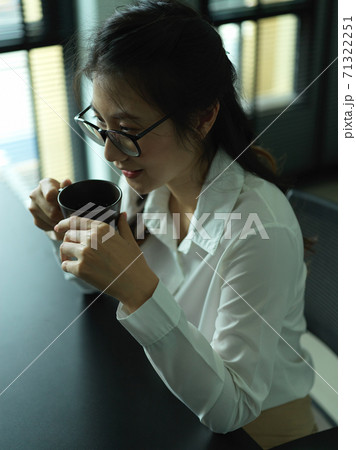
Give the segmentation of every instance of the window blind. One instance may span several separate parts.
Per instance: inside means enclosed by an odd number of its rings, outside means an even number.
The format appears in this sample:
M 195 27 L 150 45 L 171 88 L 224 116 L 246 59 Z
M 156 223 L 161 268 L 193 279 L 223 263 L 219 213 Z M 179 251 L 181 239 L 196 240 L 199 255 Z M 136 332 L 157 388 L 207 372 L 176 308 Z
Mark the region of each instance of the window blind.
M 221 36 L 229 57 L 236 67 L 239 80 L 238 87 L 242 96 L 243 104 L 251 120 L 259 144 L 270 150 L 278 160 L 283 161 L 285 174 L 304 174 L 335 169 L 337 164 L 337 77 L 337 65 L 333 64 L 324 72 L 337 55 L 337 0 L 201 0 L 201 7 Z
M 74 180 L 76 175 L 73 154 L 73 139 L 71 135 L 70 119 L 74 112 L 73 102 L 68 101 L 67 77 L 63 45 L 73 32 L 72 3 L 66 0 L 44 3 L 39 0 L 0 0 L 0 83 L 2 106 L 0 113 L 0 177 L 7 180 L 12 185 L 23 200 L 27 202 L 28 194 L 38 183 L 41 178 L 50 177 L 60 180 L 69 177 Z
M 74 179 L 73 167 L 69 120 L 63 58 L 63 51 L 61 46 L 58 45 L 29 50 L 29 64 L 32 80 L 34 109 L 36 120 L 36 127 L 40 166 L 41 177 L 50 177 L 60 180 L 68 177 Z

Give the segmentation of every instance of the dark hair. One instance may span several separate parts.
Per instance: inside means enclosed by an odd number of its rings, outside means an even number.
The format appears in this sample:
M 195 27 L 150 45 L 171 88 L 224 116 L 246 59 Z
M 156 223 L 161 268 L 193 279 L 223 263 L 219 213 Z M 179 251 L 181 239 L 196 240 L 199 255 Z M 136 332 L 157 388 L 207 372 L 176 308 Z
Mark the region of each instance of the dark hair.
M 217 31 L 194 10 L 174 0 L 157 1 L 149 0 L 139 2 L 124 8 L 117 8 L 115 12 L 96 33 L 91 46 L 87 63 L 78 75 L 83 73 L 90 79 L 102 74 L 123 77 L 127 80 L 147 99 L 165 114 L 170 114 L 179 135 L 199 139 L 192 126 L 192 119 L 196 114 L 207 110 L 219 101 L 220 109 L 214 125 L 209 134 L 211 145 L 206 145 L 202 158 L 210 163 L 219 145 L 245 169 L 275 184 L 283 190 L 285 186 L 277 172 L 277 167 L 274 159 L 266 150 L 250 144 L 253 140 L 253 134 L 236 92 L 236 72 L 223 47 L 222 41 Z

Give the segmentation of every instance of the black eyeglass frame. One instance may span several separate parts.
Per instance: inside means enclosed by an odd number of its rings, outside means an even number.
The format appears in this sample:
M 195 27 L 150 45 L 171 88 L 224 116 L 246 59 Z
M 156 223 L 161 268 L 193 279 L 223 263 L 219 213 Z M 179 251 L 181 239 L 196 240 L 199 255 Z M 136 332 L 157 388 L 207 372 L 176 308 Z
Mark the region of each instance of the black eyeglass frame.
M 80 123 L 87 124 L 96 129 L 101 136 L 103 140 L 103 146 L 108 136 L 115 147 L 125 154 L 129 156 L 138 157 L 141 155 L 141 149 L 137 141 L 143 137 L 158 126 L 169 118 L 170 114 L 167 115 L 153 124 L 149 127 L 138 134 L 134 135 L 117 130 L 108 130 L 102 129 L 94 124 L 85 120 L 82 116 L 93 106 L 89 105 L 74 117 L 74 120 L 80 125 Z M 110 137 L 110 133 L 115 133 L 123 136 L 130 139 L 134 144 L 136 148 L 138 153 L 137 155 L 129 154 L 120 148 Z M 84 127 L 80 126 L 81 129 L 86 133 L 86 135 L 98 143 L 90 133 L 84 125 Z

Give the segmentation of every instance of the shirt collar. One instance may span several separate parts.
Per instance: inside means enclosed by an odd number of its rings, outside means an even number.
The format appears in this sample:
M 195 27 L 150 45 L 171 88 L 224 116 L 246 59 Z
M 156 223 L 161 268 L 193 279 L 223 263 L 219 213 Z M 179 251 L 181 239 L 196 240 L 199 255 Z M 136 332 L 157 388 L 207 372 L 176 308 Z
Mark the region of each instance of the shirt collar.
M 178 251 L 187 254 L 193 243 L 210 254 L 214 254 L 225 229 L 225 220 L 216 217 L 216 213 L 223 213 L 227 215 L 231 213 L 236 203 L 244 183 L 244 169 L 224 151 L 220 148 L 217 152 L 211 164 L 203 186 L 191 221 L 195 220 L 198 225 L 198 231 L 191 222 L 187 235 L 179 245 Z M 175 248 L 175 242 L 172 238 L 174 228 L 172 217 L 169 211 L 169 202 L 170 192 L 165 185 L 149 193 L 144 208 L 144 213 L 162 213 L 161 218 L 145 219 L 145 224 L 148 230 L 152 232 L 160 226 L 165 227 L 165 232 L 155 235 L 170 248 Z M 166 220 L 166 224 L 162 224 L 161 220 Z

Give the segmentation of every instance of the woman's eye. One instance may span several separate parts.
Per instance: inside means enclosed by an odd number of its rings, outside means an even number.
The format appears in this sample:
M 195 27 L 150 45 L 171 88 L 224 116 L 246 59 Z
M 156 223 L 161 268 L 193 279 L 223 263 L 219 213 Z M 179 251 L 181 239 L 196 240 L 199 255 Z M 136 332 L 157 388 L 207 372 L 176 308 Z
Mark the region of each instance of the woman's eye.
M 132 129 L 126 126 L 120 126 L 119 129 L 121 131 L 129 133 L 131 130 L 132 132 Z
M 119 128 L 119 132 L 120 131 L 130 134 L 137 134 L 138 132 L 138 130 L 132 127 L 128 126 L 120 126 Z
M 92 119 L 94 123 L 98 124 L 96 125 L 102 128 L 104 125 L 105 127 L 105 121 L 100 117 L 96 115 L 94 115 Z

